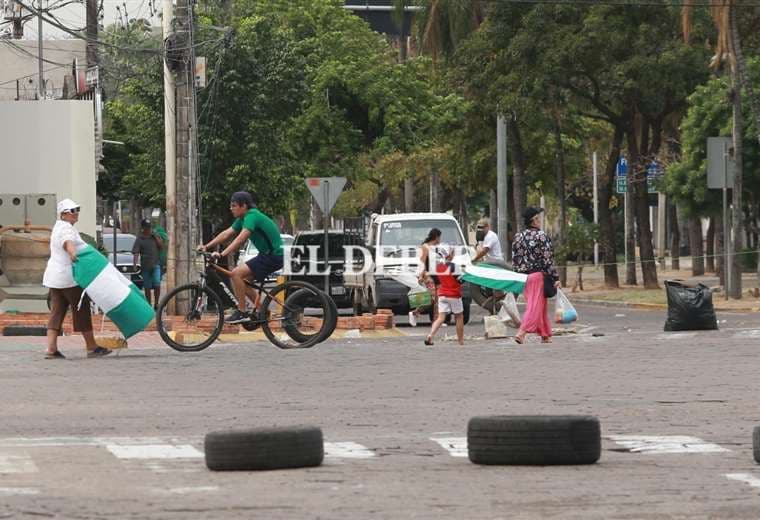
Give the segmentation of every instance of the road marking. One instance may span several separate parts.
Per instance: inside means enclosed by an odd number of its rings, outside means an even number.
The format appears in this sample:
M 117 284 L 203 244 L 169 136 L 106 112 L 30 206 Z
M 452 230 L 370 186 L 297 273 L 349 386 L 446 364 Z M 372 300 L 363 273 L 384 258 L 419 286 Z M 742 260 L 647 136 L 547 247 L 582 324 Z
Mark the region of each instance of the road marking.
M 430 439 L 438 444 L 449 452 L 452 457 L 468 457 L 467 441 L 467 437 L 431 437 Z
M 40 493 L 39 489 L 29 488 L 22 488 L 4 487 L 0 487 L 0 495 L 36 495 Z
M 38 468 L 30 457 L 25 454 L 16 454 L 0 453 L 0 474 L 9 473 L 34 473 L 38 472 Z
M 52 447 L 75 446 L 96 446 L 119 445 L 143 445 L 173 443 L 187 443 L 202 442 L 203 437 L 186 437 L 181 439 L 170 437 L 87 437 L 66 436 L 62 437 L 20 437 L 0 438 L 0 448 L 16 447 Z
M 372 458 L 376 456 L 374 452 L 365 446 L 354 442 L 346 441 L 348 442 L 324 442 L 324 447 L 325 457 L 332 458 L 346 458 L 365 459 Z
M 707 442 L 699 438 L 687 436 L 649 436 L 627 435 L 615 435 L 606 437 L 623 446 L 633 453 L 656 454 L 710 453 L 730 452 L 731 451 L 716 444 Z
M 165 489 L 166 490 L 159 489 L 153 490 L 154 493 L 161 494 L 180 494 L 201 493 L 214 492 L 219 490 L 219 486 L 198 486 L 196 487 L 181 487 Z
M 142 445 L 124 445 L 110 444 L 105 447 L 119 459 L 175 459 L 198 458 L 203 458 L 204 454 L 192 446 L 187 444 L 179 445 L 164 444 Z
M 746 483 L 752 487 L 760 488 L 760 479 L 750 474 L 746 473 L 731 473 L 729 474 L 725 474 L 725 477 L 731 480 L 734 480 Z
M 744 330 L 737 333 L 733 334 L 733 338 L 749 338 L 747 337 L 753 338 L 760 337 L 760 330 L 755 329 L 751 329 L 749 330 Z
M 654 339 L 661 340 L 672 340 L 693 338 L 697 336 L 697 333 L 693 332 L 675 332 L 671 333 L 662 333 L 657 335 Z

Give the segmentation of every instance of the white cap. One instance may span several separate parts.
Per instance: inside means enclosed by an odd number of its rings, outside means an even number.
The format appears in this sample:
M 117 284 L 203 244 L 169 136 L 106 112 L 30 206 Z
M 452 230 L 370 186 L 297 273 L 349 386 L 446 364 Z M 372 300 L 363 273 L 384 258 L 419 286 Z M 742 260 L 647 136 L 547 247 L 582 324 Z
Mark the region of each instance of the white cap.
M 79 208 L 81 206 L 72 200 L 67 198 L 57 203 L 57 209 L 58 215 L 71 210 L 75 208 Z

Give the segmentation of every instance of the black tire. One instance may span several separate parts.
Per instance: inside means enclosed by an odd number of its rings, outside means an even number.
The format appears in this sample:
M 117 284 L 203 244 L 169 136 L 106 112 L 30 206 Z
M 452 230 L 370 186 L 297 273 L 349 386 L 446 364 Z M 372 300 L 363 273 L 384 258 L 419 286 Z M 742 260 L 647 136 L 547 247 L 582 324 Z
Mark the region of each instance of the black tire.
M 492 416 L 471 418 L 468 425 L 468 452 L 470 461 L 477 464 L 492 465 L 538 465 L 593 464 L 599 460 L 601 453 L 601 443 L 600 426 L 598 419 L 590 416 Z
M 176 288 L 169 292 L 160 302 L 156 314 L 156 321 L 157 329 L 163 341 L 172 348 L 181 352 L 195 352 L 200 351 L 208 347 L 218 338 L 222 331 L 224 324 L 224 311 L 222 302 L 218 295 L 207 287 L 201 287 L 196 284 L 187 284 Z M 178 294 L 185 291 L 192 291 L 188 298 L 192 301 L 196 300 L 198 296 L 203 295 L 207 296 L 207 305 L 209 309 L 213 308 L 217 318 L 215 327 L 211 331 L 209 336 L 203 341 L 196 344 L 187 345 L 179 343 L 172 339 L 168 332 L 165 328 L 163 319 L 164 309 L 170 300 L 177 297 Z
M 327 295 L 311 284 L 300 281 L 290 281 L 273 289 L 262 303 L 258 319 L 262 321 L 262 328 L 267 338 L 276 346 L 281 349 L 302 348 L 309 348 L 329 338 L 337 325 L 337 307 Z M 285 320 L 283 320 L 283 331 L 296 343 L 295 345 L 282 341 L 275 333 L 270 326 L 267 315 L 270 304 L 280 292 L 285 291 L 286 297 L 284 303 L 287 307 L 289 299 L 299 297 L 303 294 L 301 290 L 308 291 L 313 297 L 317 297 L 319 301 L 319 306 L 323 309 L 324 315 L 320 329 L 314 334 L 305 334 L 293 327 L 288 327 Z
M 313 335 L 319 335 L 320 339 L 316 343 L 321 343 L 330 337 L 337 327 L 338 318 L 339 314 L 337 306 L 332 298 L 327 297 L 327 303 L 330 308 L 328 314 L 328 326 L 320 329 L 317 333 L 311 334 L 304 334 L 294 328 L 285 328 L 287 335 L 299 343 L 305 343 L 311 340 Z M 314 294 L 309 289 L 301 288 L 291 294 L 292 297 L 296 299 L 303 294 L 308 295 Z
M 320 466 L 324 458 L 324 448 L 322 430 L 315 427 L 299 426 L 279 428 L 264 428 L 247 430 L 212 432 L 206 435 L 204 444 L 206 464 L 210 470 L 221 471 L 241 470 L 246 471 L 283 469 Z
M 756 426 L 753 431 L 753 450 L 754 460 L 760 464 L 760 426 Z
M 10 326 L 6 326 L 3 330 L 3 336 L 47 336 L 47 328 L 43 326 L 16 326 L 12 325 Z

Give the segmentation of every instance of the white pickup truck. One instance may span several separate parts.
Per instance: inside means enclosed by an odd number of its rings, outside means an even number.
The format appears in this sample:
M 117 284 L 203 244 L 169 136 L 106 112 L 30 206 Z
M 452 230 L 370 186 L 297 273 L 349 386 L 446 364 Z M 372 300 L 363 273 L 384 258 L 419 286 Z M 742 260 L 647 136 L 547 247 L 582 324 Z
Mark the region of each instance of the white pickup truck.
M 403 274 L 405 278 L 418 274 L 420 246 L 432 228 L 439 228 L 442 233 L 441 242 L 455 248 L 457 256 L 453 262 L 465 264 L 469 262 L 469 256 L 466 251 L 467 244 L 459 224 L 453 216 L 443 213 L 399 213 L 373 216 L 368 233 L 366 245 L 372 255 L 371 266 L 363 277 L 355 280 L 356 285 L 363 285 L 363 306 L 367 308 L 381 308 L 392 309 L 395 315 L 406 315 L 409 311 L 408 297 L 409 287 L 398 281 L 398 275 Z M 469 292 L 469 284 L 463 284 L 464 316 L 466 323 L 469 319 L 471 298 Z

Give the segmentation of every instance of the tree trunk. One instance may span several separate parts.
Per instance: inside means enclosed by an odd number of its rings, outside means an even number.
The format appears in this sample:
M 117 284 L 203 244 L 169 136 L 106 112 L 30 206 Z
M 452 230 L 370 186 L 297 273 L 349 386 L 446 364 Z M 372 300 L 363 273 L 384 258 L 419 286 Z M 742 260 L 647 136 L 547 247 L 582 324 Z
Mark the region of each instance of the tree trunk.
M 628 254 L 625 260 L 626 274 L 626 285 L 637 285 L 636 260 L 635 206 L 634 202 L 633 173 L 629 162 L 627 193 L 624 196 L 624 215 L 625 227 L 628 231 L 626 242 L 626 246 Z
M 519 128 L 514 117 L 507 117 L 508 142 L 511 147 L 513 167 L 513 205 L 515 210 L 516 222 L 516 230 L 523 230 L 522 216 L 527 204 L 527 196 L 525 172 L 526 170 L 525 155 L 523 147 Z
M 680 270 L 680 231 L 679 227 L 677 206 L 675 202 L 668 204 L 669 218 L 671 225 L 671 258 L 672 264 L 671 268 L 675 271 Z
M 697 216 L 690 216 L 689 221 L 690 249 L 692 260 L 692 276 L 699 276 L 704 275 L 704 258 L 702 232 L 702 228 L 700 218 Z
M 604 282 L 606 288 L 619 288 L 619 283 L 615 243 L 615 231 L 610 206 L 610 202 L 614 188 L 614 178 L 623 137 L 623 128 L 616 127 L 605 167 L 599 180 L 599 247 L 604 268 Z
M 637 234 L 639 247 L 642 276 L 645 289 L 658 289 L 657 273 L 649 214 L 649 206 L 647 188 L 647 182 L 645 158 L 641 156 L 636 141 L 635 127 L 632 123 L 628 131 L 628 148 L 631 155 L 630 166 L 633 172 L 632 180 L 634 188 L 633 193 L 636 223 L 638 230 Z M 648 149 L 648 123 L 644 120 L 642 134 L 641 149 Z
M 554 132 L 555 150 L 556 187 L 559 206 L 559 224 L 558 243 L 563 244 L 566 236 L 567 214 L 567 207 L 565 189 L 565 165 L 559 113 L 555 106 L 554 113 L 554 123 L 553 128 Z M 560 258 L 559 271 L 560 281 L 563 287 L 567 285 L 567 263 L 566 258 Z
M 436 168 L 431 174 L 430 181 L 430 212 L 440 212 L 440 177 Z
M 739 69 L 735 66 L 731 73 L 731 81 L 733 108 L 733 139 L 735 170 L 734 186 L 732 190 L 733 196 L 732 230 L 733 240 L 733 256 L 731 266 L 731 290 L 730 297 L 737 299 L 742 299 L 742 271 L 739 253 L 743 247 L 743 208 L 742 204 L 743 174 L 743 146 L 744 124 L 742 110 L 742 101 Z M 737 58 L 742 57 L 736 18 L 736 7 L 732 6 L 729 11 L 730 25 L 730 34 L 733 48 Z
M 751 112 L 755 122 L 755 130 L 757 133 L 756 137 L 760 144 L 760 102 L 755 95 L 747 72 L 746 63 L 743 53 L 739 31 L 736 16 L 736 6 L 730 7 L 731 29 L 730 33 L 734 55 L 736 60 L 737 74 L 737 78 L 741 89 L 745 91 Z
M 415 189 L 414 178 L 408 178 L 404 180 L 404 204 L 405 212 L 413 212 L 414 210 Z

